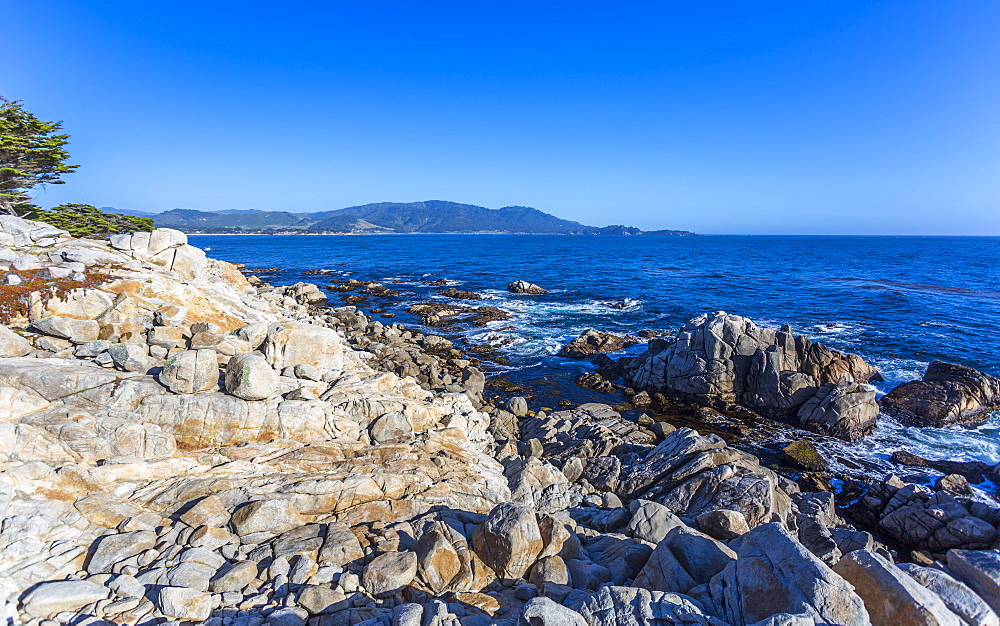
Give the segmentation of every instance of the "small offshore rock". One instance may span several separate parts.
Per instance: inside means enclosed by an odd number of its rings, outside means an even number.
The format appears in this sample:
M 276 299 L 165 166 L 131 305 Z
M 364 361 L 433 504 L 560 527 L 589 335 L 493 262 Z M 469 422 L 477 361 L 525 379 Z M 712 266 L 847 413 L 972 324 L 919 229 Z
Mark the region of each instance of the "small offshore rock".
M 557 353 L 557 356 L 573 358 L 582 358 L 600 353 L 620 351 L 638 342 L 633 338 L 618 336 L 594 329 L 587 329 L 578 337 L 574 339 Z
M 928 366 L 921 380 L 908 382 L 898 386 L 881 399 L 881 407 L 907 425 L 941 427 L 951 424 L 974 423 L 986 419 L 988 412 L 1000 406 L 1000 380 L 969 367 L 940 361 L 933 361 Z
M 935 489 L 946 491 L 957 494 L 968 495 L 972 494 L 973 490 L 967 479 L 963 476 L 959 474 L 948 474 L 938 479 L 935 484 Z
M 524 294 L 541 295 L 546 294 L 549 292 L 538 285 L 522 280 L 517 280 L 507 285 L 507 291 L 516 294 Z
M 514 396 L 507 401 L 506 406 L 508 411 L 518 417 L 525 417 L 528 413 L 528 406 L 527 401 L 524 397 L 518 396 Z

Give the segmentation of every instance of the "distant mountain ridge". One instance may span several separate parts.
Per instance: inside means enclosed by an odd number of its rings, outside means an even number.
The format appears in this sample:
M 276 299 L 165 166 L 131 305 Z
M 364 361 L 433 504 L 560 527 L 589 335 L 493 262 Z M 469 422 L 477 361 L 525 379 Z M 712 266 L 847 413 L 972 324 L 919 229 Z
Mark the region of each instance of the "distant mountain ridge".
M 574 221 L 565 220 L 531 207 L 511 206 L 495 209 L 446 201 L 432 200 L 407 203 L 381 202 L 316 213 L 295 213 L 279 211 L 240 210 L 206 211 L 175 209 L 158 214 L 141 214 L 154 218 L 157 227 L 171 227 L 190 233 L 432 233 L 444 234 L 487 233 L 508 234 L 640 235 L 645 234 L 668 235 L 694 235 L 687 231 L 655 231 L 647 234 L 638 228 L 620 225 L 601 227 L 587 226 Z M 133 216 L 141 212 L 129 211 Z

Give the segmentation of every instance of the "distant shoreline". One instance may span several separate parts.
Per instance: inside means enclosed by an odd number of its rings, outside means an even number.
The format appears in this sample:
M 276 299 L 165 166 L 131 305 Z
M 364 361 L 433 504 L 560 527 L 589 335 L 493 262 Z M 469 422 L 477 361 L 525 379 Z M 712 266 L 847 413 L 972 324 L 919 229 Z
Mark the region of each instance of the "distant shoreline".
M 609 238 L 634 237 L 681 237 L 702 236 L 698 233 L 689 233 L 669 235 L 652 234 L 622 235 L 571 233 L 528 233 L 506 232 L 447 232 L 443 233 L 413 232 L 406 233 L 360 232 L 355 233 L 333 232 L 279 232 L 257 233 L 253 232 L 237 233 L 219 233 L 189 232 L 181 231 L 190 236 L 274 236 L 278 235 L 297 236 L 391 236 L 424 235 L 428 236 L 437 235 L 466 235 L 470 236 L 493 235 L 526 236 L 594 237 Z M 173 228 L 168 225 L 162 228 Z

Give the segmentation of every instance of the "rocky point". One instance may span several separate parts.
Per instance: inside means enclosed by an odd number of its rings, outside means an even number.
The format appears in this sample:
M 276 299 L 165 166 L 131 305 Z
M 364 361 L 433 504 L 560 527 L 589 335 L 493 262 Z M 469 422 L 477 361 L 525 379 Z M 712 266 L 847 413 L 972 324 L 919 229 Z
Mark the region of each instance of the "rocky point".
M 997 624 L 1000 509 L 954 477 L 927 488 L 891 477 L 872 485 L 847 509 L 837 508 L 832 492 L 811 492 L 713 434 L 629 419 L 603 403 L 546 412 L 517 396 L 500 409 L 484 399 L 485 376 L 447 338 L 373 320 L 350 306 L 330 308 L 321 289 L 305 283 L 278 288 L 244 276 L 237 266 L 208 258 L 181 233 L 167 229 L 114 237 L 108 242 L 75 239 L 49 226 L 3 216 L 0 220 L 4 281 L 0 351 L 0 607 L 5 623 L 30 625 L 202 623 L 215 625 L 388 624 L 435 626 L 506 624 L 893 624 Z M 877 373 L 858 357 L 837 353 L 783 330 L 760 329 L 745 319 L 720 313 L 691 321 L 672 342 L 653 338 L 646 354 L 621 366 L 627 382 L 650 393 L 675 393 L 704 404 L 733 405 L 849 439 L 867 431 L 874 399 L 866 385 Z

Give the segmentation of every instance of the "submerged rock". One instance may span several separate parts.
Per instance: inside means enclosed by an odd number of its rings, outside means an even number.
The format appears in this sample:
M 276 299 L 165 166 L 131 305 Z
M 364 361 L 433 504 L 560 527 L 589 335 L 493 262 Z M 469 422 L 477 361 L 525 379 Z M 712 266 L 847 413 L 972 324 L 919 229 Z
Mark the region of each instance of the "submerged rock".
M 782 448 L 782 452 L 795 463 L 808 470 L 823 472 L 828 469 L 828 464 L 815 445 L 805 440 L 796 440 Z

